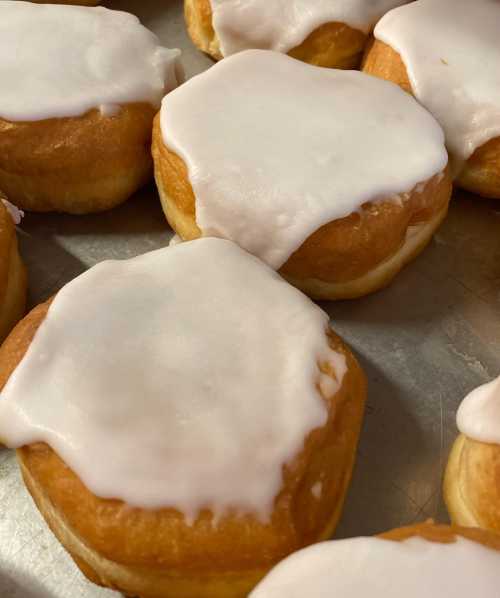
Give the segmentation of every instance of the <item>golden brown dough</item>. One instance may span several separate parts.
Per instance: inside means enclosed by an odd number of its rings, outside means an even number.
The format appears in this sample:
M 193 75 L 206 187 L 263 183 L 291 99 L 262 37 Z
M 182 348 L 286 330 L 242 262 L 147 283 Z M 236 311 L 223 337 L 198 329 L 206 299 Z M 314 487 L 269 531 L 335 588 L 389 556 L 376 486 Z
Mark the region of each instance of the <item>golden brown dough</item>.
M 100 4 L 100 0 L 31 0 L 37 3 L 58 4 L 70 4 L 74 5 L 93 6 Z
M 478 527 L 500 533 L 500 446 L 477 441 L 460 434 L 453 445 L 447 465 L 444 482 L 444 498 L 451 518 L 454 523 L 461 525 Z
M 311 543 L 330 537 L 337 523 L 350 479 L 365 401 L 366 387 L 364 375 L 350 351 L 335 334 L 331 332 L 329 339 L 331 347 L 345 355 L 347 368 L 341 387 L 333 396 L 323 396 L 329 412 L 329 420 L 324 427 L 314 430 L 307 438 L 303 452 L 284 471 L 284 485 L 276 500 L 271 522 L 265 525 L 252 516 L 238 517 L 229 515 L 222 518 L 219 525 L 212 527 L 210 510 L 204 511 L 192 525 L 188 525 L 180 512 L 173 509 L 147 510 L 129 507 L 120 501 L 98 498 L 89 491 L 75 474 L 48 445 L 40 443 L 18 449 L 18 458 L 26 485 L 51 529 L 72 556 L 84 574 L 94 582 L 142 598 L 243 598 L 267 570 L 288 554 Z M 22 358 L 49 308 L 49 302 L 37 307 L 21 321 L 0 348 L 0 391 Z M 311 489 L 320 478 L 325 489 L 318 499 Z M 333 376 L 332 368 L 320 363 L 322 371 Z
M 348 69 L 357 68 L 360 62 L 367 37 L 363 32 L 352 28 L 344 23 L 333 22 L 323 25 L 310 34 L 302 44 L 287 53 L 292 57 L 317 66 Z M 212 12 L 209 0 L 185 0 L 185 18 L 189 34 L 195 45 L 201 50 L 209 54 L 216 60 L 220 60 L 222 56 L 218 39 L 212 25 Z
M 481 529 L 468 527 L 463 527 L 456 525 L 446 525 L 436 524 L 431 520 L 425 522 L 391 530 L 376 536 L 381 538 L 393 541 L 403 541 L 413 537 L 419 537 L 431 542 L 444 543 L 450 543 L 454 542 L 457 536 L 482 544 L 483 546 L 497 550 L 500 550 L 500 536 L 495 534 Z
M 9 213 L 2 202 L 2 195 L 0 192 L 0 342 L 5 338 L 15 324 L 24 315 L 26 303 L 27 281 L 26 272 L 18 251 L 15 226 Z
M 451 192 L 451 181 L 448 169 L 404 195 L 401 204 L 389 199 L 365 204 L 360 212 L 326 224 L 309 237 L 281 268 L 280 273 L 293 284 L 314 298 L 325 299 L 338 299 L 358 297 L 377 290 L 390 283 L 396 274 L 425 247 L 446 215 Z M 201 232 L 196 223 L 194 193 L 189 181 L 186 165 L 181 158 L 169 150 L 163 142 L 158 115 L 154 122 L 152 150 L 155 164 L 155 176 L 164 212 L 171 226 L 183 240 L 191 240 L 199 237 Z
M 53 211 L 81 214 L 106 210 L 123 202 L 150 178 L 152 169 L 150 152 L 151 128 L 155 110 L 151 105 L 143 103 L 124 105 L 115 116 L 104 116 L 97 110 L 93 110 L 80 117 L 60 118 L 29 122 L 12 122 L 0 119 L 0 187 L 16 205 L 23 209 L 42 212 Z
M 467 190 L 485 197 L 500 199 L 500 137 L 496 137 L 478 148 L 466 162 L 456 181 L 457 185 Z M 363 61 L 362 70 L 367 73 L 393 82 L 397 84 L 409 93 L 413 93 L 411 85 L 406 68 L 399 54 L 390 46 L 379 40 L 373 40 L 368 47 Z

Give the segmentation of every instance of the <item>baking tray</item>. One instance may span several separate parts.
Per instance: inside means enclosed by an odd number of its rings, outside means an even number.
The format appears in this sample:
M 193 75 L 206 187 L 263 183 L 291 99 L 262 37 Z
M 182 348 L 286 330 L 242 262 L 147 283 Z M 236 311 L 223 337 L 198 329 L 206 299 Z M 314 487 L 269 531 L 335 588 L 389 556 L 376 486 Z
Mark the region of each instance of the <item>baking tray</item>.
M 500 373 L 500 204 L 457 192 L 449 216 L 428 249 L 399 275 L 390 288 L 359 300 L 321 304 L 331 316 L 335 328 L 355 351 L 369 379 L 369 397 L 354 476 L 336 537 L 367 535 L 431 517 L 447 522 L 447 515 L 441 499 L 441 480 L 450 445 L 456 435 L 455 410 L 466 392 Z M 81 217 L 27 214 L 18 232 L 22 253 L 29 271 L 31 307 L 46 299 L 68 281 L 100 260 L 130 257 L 166 245 L 173 234 L 164 219 L 154 187 L 150 186 L 120 207 L 104 214 Z M 13 452 L 0 449 L 0 598 L 110 598 L 119 594 L 95 586 L 86 581 L 43 522 L 21 482 Z M 136 13 L 144 24 L 157 33 L 165 46 L 182 48 L 185 71 L 189 78 L 212 64 L 211 60 L 196 50 L 186 35 L 180 0 L 124 0 L 106 2 L 107 6 Z

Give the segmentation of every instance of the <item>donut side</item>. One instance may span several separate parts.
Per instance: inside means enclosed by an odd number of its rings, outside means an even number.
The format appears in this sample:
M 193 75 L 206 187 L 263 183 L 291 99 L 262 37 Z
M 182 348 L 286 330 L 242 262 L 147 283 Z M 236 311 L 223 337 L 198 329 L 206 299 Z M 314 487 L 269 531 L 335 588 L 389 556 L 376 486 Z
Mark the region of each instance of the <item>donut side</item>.
M 4 339 L 13 327 L 21 318 L 24 314 L 26 305 L 27 283 L 26 271 L 19 254 L 15 228 L 9 213 L 5 208 L 0 199 L 0 342 Z
M 377 537 L 392 541 L 404 541 L 413 537 L 418 537 L 430 542 L 441 543 L 452 543 L 459 536 L 495 550 L 500 550 L 500 538 L 498 535 L 479 528 L 468 527 L 452 524 L 453 525 L 436 524 L 431 520 L 428 521 L 394 529 L 378 535 Z
M 475 150 L 471 157 L 465 163 L 455 182 L 460 187 L 484 197 L 500 199 L 500 137 L 495 137 Z M 368 45 L 363 61 L 362 68 L 363 72 L 394 82 L 408 92 L 413 94 L 411 83 L 409 79 L 406 67 L 398 52 L 380 40 L 374 39 Z
M 0 141 L 2 148 L 0 159 L 0 187 L 15 204 L 25 210 L 43 212 L 53 211 L 82 214 L 107 210 L 123 202 L 149 180 L 152 165 L 149 149 L 154 108 L 148 104 L 139 103 L 120 106 L 116 114 L 107 116 L 94 109 L 82 116 L 29 122 L 13 122 L 0 119 Z
M 48 4 L 73 4 L 85 6 L 96 6 L 100 4 L 100 0 L 33 0 L 37 3 Z
M 314 65 L 333 68 L 353 69 L 359 66 L 367 38 L 364 33 L 343 23 L 333 22 L 322 25 L 314 31 L 298 46 L 288 52 L 289 56 Z M 185 19 L 189 35 L 196 46 L 216 60 L 223 59 L 218 38 L 212 24 L 212 12 L 210 0 L 185 0 L 184 8 L 185 12 Z
M 188 522 L 182 513 L 174 509 L 145 510 L 131 507 L 118 500 L 102 499 L 92 494 L 75 474 L 47 444 L 39 443 L 21 448 L 17 453 L 24 480 L 47 523 L 86 576 L 93 582 L 144 598 L 161 598 L 167 595 L 179 597 L 243 597 L 273 565 L 290 553 L 313 542 L 329 538 L 338 520 L 351 475 L 365 402 L 366 385 L 363 373 L 350 351 L 333 332 L 328 332 L 331 348 L 345 355 L 347 369 L 340 388 L 333 396 L 323 396 L 329 415 L 327 424 L 308 435 L 302 452 L 293 462 L 283 468 L 284 481 L 270 521 L 265 523 L 250 515 L 238 516 L 229 512 L 214 526 L 211 511 L 204 510 L 194 522 Z M 0 390 L 22 358 L 49 308 L 49 302 L 37 307 L 21 321 L 0 348 Z M 333 369 L 327 364 L 319 364 L 321 371 L 334 377 Z M 312 491 L 319 481 L 323 492 Z
M 428 243 L 446 215 L 451 192 L 451 180 L 448 169 L 400 196 L 401 202 L 390 198 L 364 204 L 360 210 L 344 218 L 333 221 L 323 226 L 307 239 L 292 255 L 280 270 L 285 278 L 314 298 L 325 299 L 338 299 L 358 297 L 377 290 L 388 284 L 407 262 L 416 257 Z M 155 166 L 155 176 L 164 212 L 171 226 L 183 240 L 192 240 L 202 235 L 196 223 L 195 198 L 184 161 L 164 145 L 158 115 L 154 124 L 152 149 Z
M 500 532 L 500 446 L 477 441 L 460 434 L 453 445 L 446 469 L 443 490 L 445 502 L 452 521 L 458 525 L 479 527 L 498 533 Z

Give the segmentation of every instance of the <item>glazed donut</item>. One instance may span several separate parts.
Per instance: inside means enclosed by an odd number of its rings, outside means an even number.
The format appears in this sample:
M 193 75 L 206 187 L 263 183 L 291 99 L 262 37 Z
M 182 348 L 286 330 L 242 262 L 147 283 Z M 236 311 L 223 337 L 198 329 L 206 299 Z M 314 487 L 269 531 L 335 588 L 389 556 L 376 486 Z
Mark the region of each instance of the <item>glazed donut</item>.
M 101 0 L 29 0 L 41 4 L 67 4 L 87 6 L 95 6 L 99 4 Z
M 500 3 L 496 0 L 477 0 L 473 2 L 466 0 L 419 0 L 387 13 L 374 29 L 375 41 L 364 58 L 363 71 L 394 82 L 413 94 L 436 118 L 443 127 L 457 185 L 485 197 L 500 198 L 500 78 L 497 66 L 500 62 Z
M 18 449 L 19 462 L 27 486 L 46 521 L 86 576 L 92 581 L 141 598 L 243 597 L 276 562 L 296 549 L 330 536 L 338 520 L 351 474 L 365 401 L 365 377 L 350 351 L 329 328 L 326 314 L 264 264 L 227 240 L 203 239 L 152 252 L 131 260 L 101 263 L 68 284 L 49 302 L 36 308 L 16 327 L 0 349 L 0 441 Z
M 479 527 L 500 533 L 500 489 L 499 478 L 500 448 L 500 377 L 476 389 L 467 396 L 461 404 L 457 413 L 457 423 L 460 433 L 452 448 L 447 465 L 444 482 L 444 498 L 452 521 L 460 525 Z
M 281 563 L 258 585 L 248 598 L 325 598 L 330 596 L 384 598 L 415 598 L 444 596 L 458 598 L 469 598 L 472 594 L 485 598 L 497 598 L 500 579 L 500 539 L 497 535 L 481 530 L 426 523 L 395 529 L 375 537 L 362 537 L 326 542 L 312 546 L 290 556 Z
M 446 214 L 451 191 L 443 133 L 433 118 L 398 87 L 359 73 L 313 67 L 276 52 L 253 50 L 232 55 L 168 95 L 154 124 L 153 147 L 156 180 L 165 214 L 176 233 L 185 240 L 209 235 L 231 239 L 279 271 L 288 280 L 314 298 L 334 299 L 357 297 L 376 290 L 389 283 L 399 270 L 423 249 Z
M 410 0 L 351 0 L 347 2 L 327 0 L 247 0 L 243 3 L 238 0 L 185 0 L 185 18 L 189 34 L 197 47 L 217 60 L 246 49 L 267 49 L 281 52 L 314 65 L 338 68 L 355 68 L 359 65 L 368 35 L 379 18 L 387 11 Z
M 14 224 L 18 223 L 19 213 L 16 208 L 9 203 L 0 192 L 0 342 L 4 339 L 19 319 L 23 316 L 26 304 L 27 284 L 27 278 L 25 269 L 18 251 L 16 234 Z
M 78 214 L 106 210 L 122 202 L 149 179 L 151 172 L 150 142 L 153 117 L 165 92 L 175 87 L 181 75 L 177 50 L 168 50 L 160 46 L 157 38 L 140 24 L 137 18 L 127 13 L 99 8 L 54 5 L 5 0 L 0 3 L 0 147 L 0 187 L 16 205 L 26 210 L 67 212 Z

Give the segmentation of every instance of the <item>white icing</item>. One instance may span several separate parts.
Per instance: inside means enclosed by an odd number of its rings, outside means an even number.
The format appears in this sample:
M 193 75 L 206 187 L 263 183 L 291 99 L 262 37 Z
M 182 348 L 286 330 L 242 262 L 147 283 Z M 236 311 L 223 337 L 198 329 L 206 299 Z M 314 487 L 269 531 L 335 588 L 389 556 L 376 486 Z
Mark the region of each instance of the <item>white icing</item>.
M 368 34 L 380 17 L 389 10 L 404 3 L 409 0 L 252 0 L 210 0 L 213 16 L 213 26 L 219 40 L 222 54 L 227 56 L 246 49 L 256 48 L 273 50 L 285 53 L 298 46 L 312 33 L 322 25 L 335 22 L 343 23 Z
M 457 425 L 461 433 L 472 439 L 482 442 L 500 444 L 500 376 L 494 380 L 475 389 L 463 400 L 457 412 Z
M 9 446 L 16 447 L 45 440 L 97 496 L 120 498 L 130 504 L 145 507 L 176 507 L 192 519 L 206 505 L 218 516 L 230 508 L 268 518 L 282 483 L 282 467 L 299 453 L 310 430 L 326 424 L 327 408 L 318 391 L 318 360 L 331 362 L 340 385 L 346 358 L 330 349 L 326 340 L 327 315 L 270 269 L 232 243 L 216 239 L 203 239 L 152 252 L 130 260 L 102 262 L 68 284 L 58 293 L 27 352 L 0 395 L 0 439 Z
M 462 162 L 470 157 L 474 150 L 493 138 L 500 135 L 500 32 L 500 0 L 419 0 L 390 12 L 380 21 L 375 29 L 375 36 L 397 51 L 405 64 L 414 94 L 417 98 L 439 121 L 445 132 L 447 144 L 458 174 Z
M 0 199 L 6 208 L 10 215 L 15 225 L 19 225 L 21 221 L 24 216 L 24 212 L 11 203 L 7 200 L 1 197 Z
M 323 225 L 358 210 L 365 202 L 409 191 L 418 183 L 427 180 L 445 168 L 447 159 L 442 130 L 433 118 L 411 96 L 392 84 L 354 71 L 342 71 L 315 67 L 274 52 L 250 50 L 225 59 L 168 95 L 162 102 L 161 123 L 164 143 L 185 161 L 196 200 L 196 221 L 204 235 L 231 239 L 275 268 L 279 268 L 308 237 Z
M 476 596 L 483 598 L 497 598 L 500 581 L 500 556 L 499 552 L 458 536 L 455 542 L 447 544 L 430 542 L 420 538 L 414 537 L 402 542 L 396 542 L 375 538 L 358 538 L 321 543 L 299 551 L 278 564 L 251 594 L 249 598 L 354 598 L 368 597 L 373 598 L 469 598 Z
M 168 245 L 169 247 L 177 245 L 183 242 L 182 238 L 177 234 L 174 234 L 171 238 Z
M 29 2 L 2 0 L 0 6 L 0 117 L 12 121 L 31 121 L 57 117 L 71 117 L 81 115 L 93 108 L 100 108 L 105 115 L 116 113 L 117 105 L 135 102 L 146 102 L 158 107 L 165 93 L 176 87 L 183 72 L 178 61 L 180 51 L 162 48 L 156 36 L 140 24 L 136 17 L 128 13 L 101 8 L 40 4 Z
M 311 487 L 311 492 L 315 498 L 319 499 L 321 496 L 323 488 L 323 486 L 321 482 L 317 482 Z

